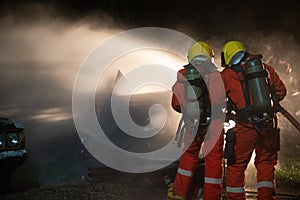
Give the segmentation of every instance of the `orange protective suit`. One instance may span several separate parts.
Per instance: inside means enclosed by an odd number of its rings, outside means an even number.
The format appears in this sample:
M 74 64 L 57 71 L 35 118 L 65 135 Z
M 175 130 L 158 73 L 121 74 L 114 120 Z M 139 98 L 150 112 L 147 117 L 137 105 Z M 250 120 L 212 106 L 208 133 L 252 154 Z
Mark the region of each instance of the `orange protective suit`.
M 186 199 L 188 194 L 189 188 L 192 182 L 194 172 L 195 172 L 199 158 L 199 152 L 203 142 L 203 148 L 205 165 L 204 190 L 204 200 L 210 200 L 221 199 L 222 187 L 223 163 L 223 141 L 224 137 L 223 126 L 223 119 L 217 118 L 211 121 L 209 127 L 203 127 L 198 129 L 198 134 L 194 136 L 189 128 L 189 124 L 186 124 L 185 142 L 190 146 L 185 146 L 185 150 L 180 159 L 177 173 L 174 182 L 173 193 Z M 210 92 L 210 102 L 213 106 L 213 108 L 221 110 L 220 106 L 226 100 L 223 82 L 219 71 L 216 70 L 205 74 L 202 74 L 204 79 L 207 84 L 208 89 L 214 88 L 214 92 Z M 185 86 L 183 81 L 185 76 L 185 68 L 178 71 L 177 82 L 173 85 L 172 108 L 180 113 L 186 106 L 185 92 Z M 218 90 L 223 90 L 222 92 L 218 92 Z M 208 130 L 210 134 L 206 134 Z
M 237 199 L 241 200 L 245 199 L 244 187 L 245 181 L 245 171 L 250 160 L 253 152 L 255 150 L 255 164 L 257 171 L 257 182 L 258 194 L 257 198 L 262 200 L 275 199 L 275 189 L 274 185 L 275 179 L 275 166 L 277 163 L 277 152 L 279 149 L 279 129 L 274 128 L 274 131 L 260 129 L 256 130 L 252 123 L 236 121 L 236 126 L 232 129 L 236 134 L 236 142 L 234 148 L 234 161 L 227 163 L 226 182 L 227 199 Z M 226 68 L 221 73 L 225 87 L 227 96 L 232 101 L 233 109 L 237 112 L 246 107 L 246 102 L 243 91 L 242 86 L 243 79 L 242 72 L 237 72 L 230 68 Z M 271 66 L 264 64 L 265 69 L 268 71 L 269 75 L 268 79 L 270 88 L 273 94 L 277 97 L 277 101 L 282 100 L 286 94 L 286 88 L 279 76 Z M 252 103 L 252 99 L 250 97 L 250 104 Z M 241 68 L 245 68 L 242 64 Z M 277 120 L 276 115 L 274 120 Z

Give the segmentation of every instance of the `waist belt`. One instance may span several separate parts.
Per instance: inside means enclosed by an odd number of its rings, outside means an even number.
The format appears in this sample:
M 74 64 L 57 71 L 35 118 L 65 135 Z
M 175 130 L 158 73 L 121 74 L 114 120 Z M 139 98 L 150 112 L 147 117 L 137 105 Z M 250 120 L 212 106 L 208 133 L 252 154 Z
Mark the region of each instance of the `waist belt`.
M 273 127 L 274 117 L 274 116 L 269 114 L 265 115 L 256 113 L 253 109 L 249 108 L 244 108 L 237 111 L 236 112 L 236 116 L 235 114 L 234 120 L 238 123 L 242 124 L 246 123 L 250 123 L 256 127 L 257 127 L 260 129 L 267 129 Z

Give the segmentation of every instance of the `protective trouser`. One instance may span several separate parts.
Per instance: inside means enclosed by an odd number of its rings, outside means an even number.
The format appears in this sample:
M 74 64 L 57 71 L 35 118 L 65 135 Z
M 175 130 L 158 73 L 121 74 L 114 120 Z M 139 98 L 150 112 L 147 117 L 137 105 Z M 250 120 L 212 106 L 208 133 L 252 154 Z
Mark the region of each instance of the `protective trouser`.
M 250 160 L 254 149 L 255 151 L 255 164 L 257 171 L 257 183 L 258 193 L 257 200 L 264 200 L 275 199 L 275 189 L 274 185 L 275 179 L 275 166 L 277 163 L 277 153 L 279 145 L 279 131 L 262 130 L 258 132 L 249 124 L 249 126 L 239 125 L 241 124 L 236 124 L 236 127 L 233 128 L 236 133 L 235 155 L 235 162 L 227 164 L 226 181 L 226 185 L 227 199 L 236 199 L 241 200 L 246 199 L 245 196 L 244 186 L 245 184 L 245 171 Z
M 208 140 L 203 143 L 205 137 L 209 137 L 208 135 L 206 136 L 203 134 L 195 136 L 187 133 L 184 140 L 187 140 L 187 137 L 195 137 L 190 145 L 181 156 L 176 177 L 175 177 L 173 189 L 174 194 L 178 195 L 186 199 L 188 194 L 189 189 L 193 180 L 193 175 L 196 169 L 197 165 L 199 161 L 199 153 L 202 143 L 204 144 L 203 148 L 205 149 L 206 146 L 213 145 L 212 148 L 208 148 L 209 151 L 204 158 L 205 163 L 204 182 L 205 182 L 204 189 L 204 200 L 217 200 L 221 199 L 222 188 L 223 162 L 223 133 L 217 134 L 215 140 L 213 138 L 209 138 Z

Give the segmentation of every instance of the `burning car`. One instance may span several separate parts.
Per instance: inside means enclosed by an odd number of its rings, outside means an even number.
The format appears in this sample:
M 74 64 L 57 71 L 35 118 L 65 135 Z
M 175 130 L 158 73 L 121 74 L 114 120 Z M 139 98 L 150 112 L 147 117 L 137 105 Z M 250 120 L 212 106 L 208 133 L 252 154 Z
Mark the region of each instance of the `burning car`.
M 25 149 L 25 133 L 24 129 L 22 125 L 9 118 L 0 117 L 0 174 L 1 178 L 0 183 L 0 189 L 2 193 L 8 191 L 9 187 L 10 180 L 12 175 L 18 166 L 22 165 L 27 158 L 27 152 Z

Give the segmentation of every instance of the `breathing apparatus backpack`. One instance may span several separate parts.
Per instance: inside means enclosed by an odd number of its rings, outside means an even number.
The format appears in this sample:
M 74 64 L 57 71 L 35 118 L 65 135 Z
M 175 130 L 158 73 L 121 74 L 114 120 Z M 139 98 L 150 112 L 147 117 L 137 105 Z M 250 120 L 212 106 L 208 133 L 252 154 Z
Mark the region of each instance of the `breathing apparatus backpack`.
M 208 89 L 204 80 L 199 71 L 192 64 L 184 65 L 185 71 L 185 76 L 186 80 L 185 85 L 185 90 L 186 108 L 184 112 L 184 117 L 186 124 L 197 130 L 193 130 L 193 132 L 197 133 L 198 126 L 207 127 L 210 121 L 211 107 L 209 99 L 209 94 Z
M 241 118 L 240 119 L 248 121 L 260 127 L 264 124 L 273 121 L 273 117 L 274 113 L 272 113 L 272 101 L 270 88 L 268 82 L 268 73 L 263 64 L 261 60 L 262 55 L 252 55 L 248 54 L 244 59 L 245 68 L 243 70 L 241 66 L 232 66 L 233 70 L 237 73 L 241 71 L 243 75 L 243 80 L 240 79 L 243 90 L 246 106 L 245 108 L 237 111 L 237 119 Z
M 264 67 L 260 58 L 249 58 L 245 63 L 245 81 L 247 82 L 249 89 L 250 95 L 252 99 L 252 105 L 255 112 L 263 115 L 270 114 L 271 108 L 272 103 L 270 90 L 268 83 L 268 73 Z

